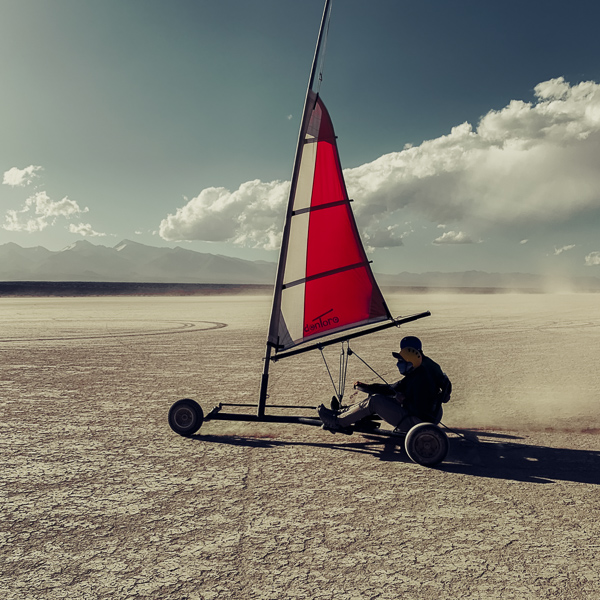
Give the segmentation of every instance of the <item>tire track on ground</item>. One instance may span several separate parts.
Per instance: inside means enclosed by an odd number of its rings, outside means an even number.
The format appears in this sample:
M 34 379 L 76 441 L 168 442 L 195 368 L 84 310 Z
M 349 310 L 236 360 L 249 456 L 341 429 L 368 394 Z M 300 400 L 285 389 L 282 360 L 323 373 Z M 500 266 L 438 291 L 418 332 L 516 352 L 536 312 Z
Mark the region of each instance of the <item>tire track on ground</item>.
M 108 332 L 94 334 L 86 333 L 77 333 L 65 335 L 53 335 L 33 337 L 20 337 L 0 338 L 0 343 L 27 342 L 59 341 L 72 340 L 101 339 L 109 339 L 127 337 L 140 337 L 204 332 L 227 327 L 227 323 L 208 321 L 196 321 L 192 322 L 172 321 L 161 321 L 164 323 L 171 323 L 178 324 L 178 327 L 159 329 L 152 331 L 134 331 L 128 330 L 120 332 Z M 198 324 L 204 324 L 209 326 L 200 328 Z M 128 320 L 129 324 L 133 321 Z

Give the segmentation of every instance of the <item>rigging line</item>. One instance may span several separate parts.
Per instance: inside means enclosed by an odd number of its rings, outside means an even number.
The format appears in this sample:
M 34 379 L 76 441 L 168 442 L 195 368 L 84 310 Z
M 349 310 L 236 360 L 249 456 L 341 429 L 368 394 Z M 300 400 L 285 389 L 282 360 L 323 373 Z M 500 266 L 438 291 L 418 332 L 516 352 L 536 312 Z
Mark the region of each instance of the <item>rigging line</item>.
M 340 357 L 339 376 L 339 400 L 341 401 L 345 392 L 346 379 L 348 364 L 348 358 L 349 354 L 344 349 L 344 343 L 342 340 L 341 347 Z M 346 342 L 348 346 L 349 351 L 349 344 L 350 343 Z
M 339 399 L 340 397 L 337 389 L 336 388 L 332 375 L 324 355 L 322 347 L 319 346 L 319 349 L 329 376 L 337 398 Z
M 344 371 L 344 357 L 346 354 L 344 351 L 344 341 L 339 345 L 341 346 L 340 350 L 339 383 L 339 387 L 340 395 L 339 400 L 341 401 L 344 395 L 345 382 Z
M 349 350 L 349 353 L 353 354 L 378 377 L 387 385 L 390 387 L 393 387 L 386 380 L 365 361 L 354 351 Z
M 350 349 L 349 341 L 346 342 L 347 348 L 345 361 L 345 364 L 344 385 L 346 382 L 346 377 L 348 368 L 348 364 L 349 358 L 352 352 Z
M 344 352 L 343 341 L 341 347 L 341 351 L 339 357 L 339 364 L 338 369 L 339 367 L 338 375 L 339 373 L 338 380 L 339 398 L 341 401 L 341 397 L 343 397 L 344 390 L 343 383 L 343 366 Z

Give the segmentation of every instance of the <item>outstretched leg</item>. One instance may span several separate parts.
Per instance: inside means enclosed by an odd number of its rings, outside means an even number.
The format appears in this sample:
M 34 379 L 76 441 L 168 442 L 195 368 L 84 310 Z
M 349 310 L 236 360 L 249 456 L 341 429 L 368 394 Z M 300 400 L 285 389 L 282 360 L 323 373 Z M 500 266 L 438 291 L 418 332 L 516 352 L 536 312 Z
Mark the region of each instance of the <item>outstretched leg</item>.
M 347 427 L 371 415 L 376 414 L 395 428 L 403 421 L 410 417 L 408 413 L 394 397 L 381 394 L 374 394 L 355 404 L 338 414 L 337 419 L 340 426 Z

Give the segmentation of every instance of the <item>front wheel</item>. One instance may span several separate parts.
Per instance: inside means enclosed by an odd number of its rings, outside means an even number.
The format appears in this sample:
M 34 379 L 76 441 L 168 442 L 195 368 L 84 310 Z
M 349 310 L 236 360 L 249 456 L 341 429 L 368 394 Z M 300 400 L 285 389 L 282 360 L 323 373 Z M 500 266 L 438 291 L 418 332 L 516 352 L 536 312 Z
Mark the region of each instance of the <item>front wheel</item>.
M 405 440 L 405 447 L 407 454 L 412 461 L 423 466 L 434 467 L 443 461 L 447 456 L 449 445 L 448 438 L 444 431 L 432 423 L 419 423 L 410 429 Z
M 183 399 L 174 403 L 169 410 L 168 419 L 169 425 L 173 431 L 185 437 L 191 436 L 199 430 L 203 422 L 204 418 L 202 409 L 198 403 L 190 399 Z

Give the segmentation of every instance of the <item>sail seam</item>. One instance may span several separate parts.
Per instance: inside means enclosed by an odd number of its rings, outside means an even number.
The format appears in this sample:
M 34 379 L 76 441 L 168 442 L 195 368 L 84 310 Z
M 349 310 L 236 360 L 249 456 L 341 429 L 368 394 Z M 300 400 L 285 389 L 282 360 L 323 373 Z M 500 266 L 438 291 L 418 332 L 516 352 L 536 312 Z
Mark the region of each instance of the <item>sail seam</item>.
M 321 278 L 362 267 L 367 267 L 370 263 L 370 261 L 365 261 L 363 262 L 354 264 L 334 269 L 313 275 L 309 276 L 305 278 L 299 279 L 286 284 L 283 284 L 282 288 L 287 289 L 308 282 Z
M 350 199 L 346 199 L 315 206 L 306 207 L 301 209 L 295 210 L 292 212 L 292 216 L 295 216 L 315 211 L 333 207 L 346 204 L 353 201 Z

